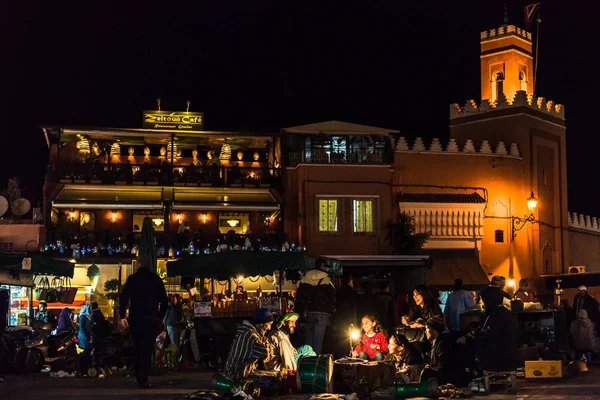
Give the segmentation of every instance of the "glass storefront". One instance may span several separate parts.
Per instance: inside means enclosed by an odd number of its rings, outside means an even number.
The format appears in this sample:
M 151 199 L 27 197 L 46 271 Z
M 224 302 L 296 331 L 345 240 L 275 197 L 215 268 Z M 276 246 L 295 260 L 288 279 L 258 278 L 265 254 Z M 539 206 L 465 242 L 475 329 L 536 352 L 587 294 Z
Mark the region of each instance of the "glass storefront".
M 30 316 L 32 301 L 32 289 L 24 286 L 0 285 L 0 288 L 9 290 L 10 297 L 9 302 L 9 325 L 17 326 L 26 326 L 31 315 Z

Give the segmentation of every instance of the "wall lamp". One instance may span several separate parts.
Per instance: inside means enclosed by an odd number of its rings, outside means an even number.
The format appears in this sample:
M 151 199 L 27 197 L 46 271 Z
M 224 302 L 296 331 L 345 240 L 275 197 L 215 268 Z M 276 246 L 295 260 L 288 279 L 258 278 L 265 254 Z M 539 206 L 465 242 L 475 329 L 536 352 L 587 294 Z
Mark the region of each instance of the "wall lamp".
M 511 238 L 513 242 L 517 235 L 516 233 L 524 228 L 528 221 L 532 223 L 535 222 L 534 212 L 537 206 L 538 201 L 533 192 L 532 191 L 530 196 L 527 200 L 528 210 L 529 208 L 530 214 L 522 218 L 518 217 L 511 217 L 512 221 Z

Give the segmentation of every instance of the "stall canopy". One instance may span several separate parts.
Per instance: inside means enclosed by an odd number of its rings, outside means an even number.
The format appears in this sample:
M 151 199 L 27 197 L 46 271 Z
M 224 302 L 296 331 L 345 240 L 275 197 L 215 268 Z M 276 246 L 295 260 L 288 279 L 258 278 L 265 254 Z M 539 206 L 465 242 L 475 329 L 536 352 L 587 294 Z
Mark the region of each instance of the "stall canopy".
M 464 288 L 470 290 L 476 290 L 489 285 L 489 279 L 487 274 L 481 266 L 479 262 L 477 252 L 473 249 L 468 249 L 464 250 L 424 250 L 431 256 L 432 262 L 432 268 L 427 272 L 426 283 L 441 290 L 450 290 L 453 288 L 455 279 L 459 278 L 463 280 Z
M 211 277 L 221 279 L 227 279 L 239 275 L 252 276 L 272 274 L 275 270 L 306 270 L 314 267 L 317 257 L 307 255 L 301 252 L 262 252 L 240 251 L 228 251 L 209 255 L 197 256 L 191 256 L 167 263 L 167 276 L 172 277 L 178 276 L 189 277 Z
M 40 255 L 0 255 L 0 270 L 22 271 L 26 273 L 60 276 L 68 277 L 72 278 L 74 274 L 74 264 L 70 262 L 54 259 Z
M 582 285 L 590 287 L 600 286 L 600 272 L 589 272 L 585 273 L 573 273 L 565 274 L 543 275 L 539 276 L 545 281 L 547 290 L 554 290 L 557 286 L 557 279 L 561 280 L 560 286 L 563 288 L 576 288 Z

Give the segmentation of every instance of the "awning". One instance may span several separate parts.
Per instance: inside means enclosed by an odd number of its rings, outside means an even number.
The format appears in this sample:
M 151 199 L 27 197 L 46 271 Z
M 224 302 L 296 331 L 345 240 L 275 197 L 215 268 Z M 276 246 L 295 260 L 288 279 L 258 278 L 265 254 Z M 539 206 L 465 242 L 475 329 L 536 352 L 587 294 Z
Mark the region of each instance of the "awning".
M 123 186 L 85 185 L 65 185 L 52 203 L 53 207 L 60 208 L 99 209 L 162 209 L 163 193 L 163 187 L 157 186 Z
M 269 275 L 278 270 L 306 270 L 314 267 L 314 263 L 318 257 L 310 256 L 300 252 L 263 252 L 241 251 L 226 251 L 209 255 L 190 256 L 174 261 L 167 262 L 167 276 L 172 277 L 176 276 L 193 277 L 201 276 L 222 279 L 227 279 L 240 275 L 248 276 Z
M 197 188 L 175 187 L 173 196 L 174 200 L 173 210 L 202 210 L 257 211 L 276 211 L 280 209 L 281 199 L 277 192 L 271 189 L 266 188 L 262 189 L 258 188 L 254 189 L 246 188 L 242 189 L 232 188 Z
M 74 264 L 70 262 L 58 260 L 40 255 L 22 255 L 0 255 L 0 270 L 15 271 L 21 271 L 25 273 L 39 274 L 59 276 L 69 277 L 72 278 L 74 273 Z
M 377 268 L 384 267 L 426 267 L 430 265 L 430 255 L 326 255 L 325 258 L 338 261 L 341 267 L 373 267 Z
M 471 249 L 467 250 L 426 250 L 422 250 L 430 255 L 432 260 L 432 267 L 428 272 L 426 278 L 426 283 L 441 290 L 449 290 L 453 288 L 455 279 L 460 278 L 463 280 L 463 286 L 467 289 L 474 290 L 488 286 L 490 281 L 486 273 L 479 263 L 478 256 L 475 250 Z
M 560 284 L 561 288 L 576 288 L 582 285 L 591 287 L 600 286 L 600 272 L 586 272 L 588 273 L 542 275 L 539 277 L 545 280 L 547 290 L 554 290 L 557 286 L 556 280 L 558 279 L 562 280 Z

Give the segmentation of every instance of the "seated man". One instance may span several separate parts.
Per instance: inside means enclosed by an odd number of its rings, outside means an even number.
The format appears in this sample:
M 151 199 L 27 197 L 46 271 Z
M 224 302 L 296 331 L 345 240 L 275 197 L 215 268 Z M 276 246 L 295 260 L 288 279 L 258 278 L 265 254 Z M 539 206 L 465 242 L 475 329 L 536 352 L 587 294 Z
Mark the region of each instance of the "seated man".
M 34 319 L 43 322 L 43 323 L 56 324 L 56 320 L 54 316 L 48 309 L 46 301 L 40 301 L 38 306 L 38 310 L 35 315 Z
M 273 354 L 273 348 L 264 335 L 270 330 L 274 318 L 269 310 L 262 308 L 255 311 L 252 322 L 245 320 L 239 325 L 228 355 L 225 366 L 224 375 L 233 380 L 240 381 L 247 378 L 250 374 L 256 370 L 260 361 L 267 363 L 271 358 Z
M 432 378 L 436 378 L 439 385 L 443 385 L 449 383 L 456 384 L 458 375 L 457 370 L 458 365 L 455 358 L 454 340 L 452 336 L 446 328 L 444 319 L 436 316 L 429 319 L 426 323 L 426 335 L 431 344 L 430 362 L 423 370 L 421 376 L 421 382 Z
M 299 357 L 304 355 L 311 356 L 317 356 L 310 346 L 306 345 L 302 346 L 298 349 L 294 348 L 290 340 L 290 335 L 294 333 L 297 321 L 300 316 L 296 313 L 287 313 L 277 321 L 277 327 L 269 333 L 268 337 L 270 342 L 274 347 L 274 357 L 267 365 L 267 369 L 281 370 L 281 368 L 286 368 L 289 370 L 297 370 L 297 361 Z

